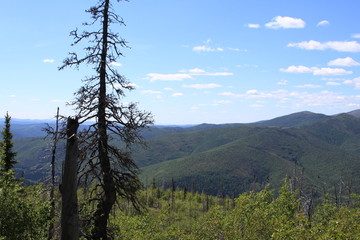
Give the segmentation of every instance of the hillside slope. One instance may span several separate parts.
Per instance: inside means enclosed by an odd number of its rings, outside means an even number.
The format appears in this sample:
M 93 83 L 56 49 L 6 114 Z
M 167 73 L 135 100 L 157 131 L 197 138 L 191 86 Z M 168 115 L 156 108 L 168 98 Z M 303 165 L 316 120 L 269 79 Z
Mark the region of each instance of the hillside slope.
M 285 116 L 262 123 L 270 126 L 264 126 L 237 124 L 227 124 L 219 125 L 205 124 L 184 128 L 177 127 L 165 128 L 159 128 L 153 127 L 143 132 L 147 144 L 146 148 L 136 146 L 133 150 L 133 156 L 142 171 L 141 177 L 144 183 L 149 183 L 153 178 L 166 186 L 170 184 L 173 177 L 179 186 L 190 188 L 196 186 L 197 190 L 217 194 L 224 192 L 228 194 L 239 193 L 251 189 L 257 189 L 265 184 L 270 183 L 275 187 L 279 186 L 282 179 L 286 176 L 296 178 L 303 188 L 323 190 L 326 184 L 326 189 L 330 189 L 340 181 L 351 180 L 354 190 L 360 186 L 360 119 L 348 114 L 340 114 L 332 117 L 308 112 L 302 112 Z M 20 162 L 16 165 L 19 175 L 32 182 L 43 181 L 50 175 L 50 140 L 39 137 L 32 138 L 15 138 L 15 150 L 18 154 L 16 159 Z M 61 164 L 64 154 L 63 142 L 58 148 L 57 165 L 58 173 L 61 173 Z
M 233 138 L 227 138 L 227 141 L 219 141 L 217 146 L 212 148 L 204 148 L 205 143 L 200 141 L 197 145 L 202 151 L 194 151 L 187 156 L 181 157 L 144 167 L 141 175 L 143 180 L 154 178 L 161 182 L 169 183 L 172 178 L 181 186 L 189 188 L 194 182 L 202 190 L 212 194 L 217 194 L 220 188 L 228 194 L 237 193 L 261 186 L 269 182 L 275 187 L 279 186 L 286 175 L 299 178 L 303 170 L 302 184 L 308 188 L 315 186 L 320 189 L 321 185 L 320 179 L 332 185 L 344 177 L 352 177 L 360 168 L 360 157 L 338 146 L 328 143 L 301 129 L 270 127 L 239 127 L 226 129 L 222 132 L 233 133 Z M 222 135 L 212 129 L 205 132 L 198 132 L 199 135 Z M 181 138 L 186 136 L 177 136 Z

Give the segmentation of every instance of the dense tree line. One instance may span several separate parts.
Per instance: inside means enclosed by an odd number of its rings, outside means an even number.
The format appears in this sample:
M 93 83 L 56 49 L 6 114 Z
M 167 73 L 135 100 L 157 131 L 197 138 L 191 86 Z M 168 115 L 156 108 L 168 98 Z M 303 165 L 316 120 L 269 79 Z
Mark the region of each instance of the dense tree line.
M 246 192 L 235 198 L 220 198 L 197 193 L 187 193 L 183 190 L 178 190 L 174 192 L 170 189 L 164 191 L 158 188 L 150 188 L 142 191 L 140 195 L 143 202 L 147 204 L 147 212 L 140 214 L 135 213 L 123 202 L 123 211 L 115 211 L 111 222 L 115 239 L 187 239 L 191 240 L 196 239 L 230 239 L 298 239 L 360 239 L 360 196 L 353 194 L 352 199 L 347 205 L 338 205 L 332 196 L 324 196 L 314 208 L 310 218 L 303 207 L 302 200 L 297 191 L 292 191 L 289 183 L 285 181 L 281 189 L 277 193 L 267 187 L 257 192 Z
M 7 112 L 5 118 L 5 125 L 2 134 L 2 139 L 0 142 L 0 221 L 0 240 L 11 240 L 36 239 L 42 239 L 45 235 L 47 225 L 49 221 L 49 208 L 46 200 L 46 193 L 41 186 L 24 187 L 21 181 L 15 178 L 14 167 L 16 163 L 15 157 L 17 153 L 13 152 L 13 146 L 11 128 L 11 118 Z

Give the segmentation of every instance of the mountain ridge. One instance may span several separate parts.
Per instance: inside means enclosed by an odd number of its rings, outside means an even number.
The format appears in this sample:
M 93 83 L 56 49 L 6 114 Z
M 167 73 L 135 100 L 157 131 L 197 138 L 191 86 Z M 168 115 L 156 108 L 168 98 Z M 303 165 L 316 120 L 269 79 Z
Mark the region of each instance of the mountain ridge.
M 268 183 L 276 188 L 281 184 L 281 180 L 286 176 L 304 179 L 302 184 L 309 192 L 312 188 L 321 189 L 320 178 L 328 183 L 330 189 L 338 179 L 356 175 L 355 185 L 360 186 L 358 174 L 348 170 L 360 171 L 360 159 L 358 155 L 360 148 L 360 119 L 347 113 L 330 116 L 308 112 L 300 112 L 272 119 L 258 124 L 203 124 L 184 128 L 178 127 L 150 127 L 143 132 L 147 145 L 145 149 L 137 146 L 133 150 L 133 156 L 142 172 L 141 177 L 144 183 L 149 182 L 153 177 L 168 187 L 173 177 L 179 187 L 185 187 L 189 189 L 193 183 L 197 183 L 199 191 L 205 191 L 212 194 L 218 194 L 219 189 L 229 194 L 237 194 L 250 189 L 255 189 Z M 49 162 L 50 139 L 39 137 L 31 138 L 15 138 L 15 149 L 18 153 L 19 164 L 16 169 L 30 182 L 42 181 L 48 177 L 50 167 Z M 64 147 L 59 147 L 57 171 L 61 171 L 61 160 L 64 155 Z M 294 171 L 298 173 L 303 172 L 303 176 L 294 176 Z

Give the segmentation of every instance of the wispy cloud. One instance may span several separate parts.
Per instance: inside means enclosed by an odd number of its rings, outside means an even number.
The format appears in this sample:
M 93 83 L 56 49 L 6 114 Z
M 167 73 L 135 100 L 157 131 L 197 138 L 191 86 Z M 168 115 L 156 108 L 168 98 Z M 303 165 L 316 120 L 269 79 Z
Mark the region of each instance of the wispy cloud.
M 230 72 L 208 72 L 200 68 L 194 68 L 188 70 L 186 69 L 180 70 L 179 73 L 171 74 L 151 73 L 147 74 L 147 78 L 145 79 L 149 79 L 151 82 L 160 81 L 181 81 L 189 79 L 194 79 L 194 76 L 231 76 L 234 74 Z
M 212 39 L 208 39 L 202 43 L 204 43 L 204 44 L 196 46 L 195 46 L 191 49 L 196 52 L 222 52 L 226 50 L 231 51 L 245 51 L 247 50 L 242 50 L 238 48 L 230 47 L 225 47 L 227 48 L 221 47 L 214 47 L 210 46 L 211 40 Z
M 252 64 L 238 64 L 240 65 L 236 65 L 236 67 L 241 68 L 258 68 L 259 66 L 260 65 Z
M 342 75 L 346 75 L 354 73 L 352 71 L 348 71 L 344 69 L 338 68 L 313 68 L 313 75 L 319 75 L 323 76 L 330 75 L 335 76 Z
M 110 66 L 119 67 L 123 66 L 121 65 L 123 64 L 116 62 L 111 62 L 107 64 Z
M 159 94 L 163 93 L 160 91 L 148 90 L 145 90 L 141 91 L 141 93 L 146 94 Z
M 222 87 L 223 86 L 215 83 L 209 83 L 207 84 L 195 84 L 187 85 L 183 85 L 184 88 L 188 88 L 201 89 L 210 89 Z
M 280 71 L 288 73 L 300 73 L 298 74 L 305 73 L 311 73 L 314 75 L 319 75 L 324 76 L 329 75 L 334 76 L 351 74 L 353 73 L 352 71 L 348 71 L 344 69 L 340 68 L 324 68 L 312 67 L 300 66 L 296 66 L 292 65 L 294 66 L 289 66 L 289 67 L 285 69 L 283 68 L 280 69 Z
M 353 34 L 352 37 L 355 38 L 360 38 L 360 34 Z
M 292 65 L 285 69 L 283 68 L 280 69 L 281 72 L 292 73 L 311 73 L 314 71 L 311 68 L 304 66 L 301 65 L 297 66 Z
M 178 92 L 173 94 L 172 93 L 172 97 L 179 97 L 184 96 L 184 94 L 180 92 Z
M 220 52 L 224 51 L 224 49 L 219 47 L 217 48 L 212 48 L 208 46 L 203 45 L 201 46 L 197 46 L 193 47 L 193 51 L 198 52 Z
M 341 83 L 332 81 L 326 82 L 326 85 L 329 86 L 337 86 L 341 85 Z
M 356 66 L 360 66 L 360 63 L 356 61 L 352 58 L 351 57 L 347 57 L 345 58 L 338 58 L 334 60 L 328 62 L 328 66 L 340 66 L 347 67 Z
M 187 79 L 192 79 L 192 76 L 189 74 L 184 73 L 168 74 L 152 73 L 147 74 L 151 82 L 158 81 L 181 81 Z
M 300 85 L 294 86 L 297 88 L 321 88 L 321 85 L 307 84 L 303 84 L 305 85 Z
M 281 28 L 285 29 L 296 28 L 304 28 L 306 24 L 303 20 L 299 18 L 295 18 L 284 16 L 277 16 L 273 18 L 272 21 L 265 24 L 266 27 L 272 29 L 277 29 Z
M 53 63 L 56 61 L 53 59 L 43 59 L 42 62 L 45 63 Z
M 250 24 L 245 25 L 249 28 L 251 28 L 255 29 L 260 28 L 260 24 L 248 23 Z
M 288 83 L 288 81 L 286 80 L 280 80 L 280 81 L 276 83 L 279 85 L 287 85 Z
M 330 22 L 326 20 L 321 20 L 323 21 L 318 22 L 317 26 L 320 27 L 327 26 L 331 23 Z
M 208 72 L 203 69 L 197 68 L 192 69 L 186 70 L 187 69 L 181 70 L 181 72 L 190 74 L 192 76 L 231 76 L 234 74 L 230 72 Z
M 341 52 L 360 52 L 360 45 L 358 42 L 354 41 L 331 41 L 322 43 L 314 40 L 309 40 L 311 41 L 306 41 L 295 43 L 290 43 L 286 46 L 289 47 L 294 47 L 307 50 L 323 50 L 330 49 L 335 50 Z
M 233 101 L 225 100 L 216 100 L 215 102 L 214 100 L 214 105 L 218 105 L 231 104 L 232 102 Z
M 291 91 L 280 89 L 273 91 L 261 91 L 253 89 L 244 93 L 240 94 L 229 92 L 220 93 L 219 95 L 234 98 L 238 98 L 250 100 L 273 100 L 277 101 L 280 105 L 284 104 L 288 104 L 298 108 L 301 107 L 325 107 L 323 106 L 332 107 L 337 107 L 342 108 L 354 104 L 358 104 L 360 100 L 360 95 L 344 95 L 340 93 L 328 91 L 324 90 L 325 91 L 314 92 L 310 93 L 306 91 Z M 360 89 L 360 77 L 354 80 L 358 85 Z
M 355 78 L 351 80 L 346 80 L 343 82 L 344 84 L 353 85 L 355 89 L 360 89 L 360 77 L 356 77 L 358 78 Z

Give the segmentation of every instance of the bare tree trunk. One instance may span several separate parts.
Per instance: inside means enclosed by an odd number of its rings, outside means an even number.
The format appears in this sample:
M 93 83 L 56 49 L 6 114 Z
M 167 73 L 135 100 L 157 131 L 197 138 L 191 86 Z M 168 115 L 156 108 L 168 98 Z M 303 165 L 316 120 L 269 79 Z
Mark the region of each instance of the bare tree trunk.
M 51 181 L 50 200 L 50 208 L 51 206 L 50 212 L 50 216 L 51 220 L 48 233 L 48 238 L 49 240 L 53 239 L 55 230 L 54 229 L 55 208 L 55 199 L 54 195 L 55 185 L 55 167 L 56 153 L 58 137 L 59 114 L 59 106 L 57 109 L 56 122 L 55 129 L 53 137 L 52 156 L 51 165 Z
M 106 121 L 106 110 L 107 106 L 106 93 L 106 72 L 108 41 L 108 32 L 109 18 L 108 14 L 109 4 L 109 0 L 105 0 L 104 10 L 103 27 L 102 26 L 103 34 L 101 60 L 99 68 L 100 83 L 99 90 L 99 98 L 98 115 L 97 113 L 98 121 L 99 140 L 98 144 L 99 158 L 102 175 L 104 193 L 100 201 L 97 206 L 97 209 L 94 214 L 94 229 L 92 233 L 92 237 L 94 240 L 101 239 L 108 239 L 107 232 L 107 226 L 110 212 L 116 200 L 116 193 L 115 184 L 111 174 L 111 168 L 108 150 L 108 141 Z
M 77 187 L 77 165 L 79 152 L 77 138 L 77 131 L 79 124 L 77 118 L 73 119 L 69 117 L 67 123 L 67 134 L 66 155 L 64 164 L 63 168 L 62 179 L 62 184 L 60 185 L 60 189 L 62 197 L 61 227 L 61 240 L 79 240 L 79 223 L 78 210 Z

